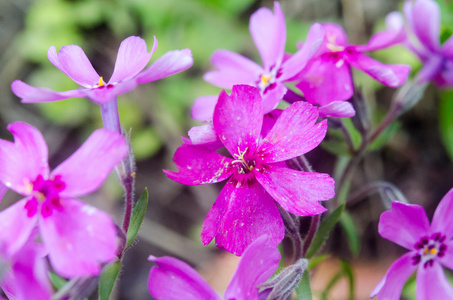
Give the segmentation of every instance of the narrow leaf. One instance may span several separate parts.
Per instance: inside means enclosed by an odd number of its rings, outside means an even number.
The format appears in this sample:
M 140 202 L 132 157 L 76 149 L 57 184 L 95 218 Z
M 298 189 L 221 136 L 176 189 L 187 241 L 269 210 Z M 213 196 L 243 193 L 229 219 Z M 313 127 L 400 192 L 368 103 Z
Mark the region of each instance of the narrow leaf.
M 148 195 L 148 191 L 145 187 L 145 189 L 137 202 L 134 207 L 132 211 L 130 225 L 127 232 L 127 241 L 126 248 L 128 248 L 132 243 L 135 239 L 137 235 L 145 215 L 146 210 L 149 196 Z
M 322 293 L 320 297 L 321 300 L 326 300 L 328 299 L 328 295 L 330 291 L 340 279 L 344 276 L 343 271 L 340 271 L 334 275 L 328 283 L 326 287 Z
M 348 281 L 349 293 L 349 300 L 353 300 L 355 299 L 354 294 L 354 285 L 355 281 L 354 278 L 354 274 L 351 266 L 348 262 L 341 260 L 340 261 L 340 265 L 341 263 L 343 273 L 346 278 L 347 276 Z
M 342 225 L 343 229 L 345 232 L 348 244 L 351 251 L 354 256 L 358 255 L 360 251 L 360 239 L 354 221 L 351 216 L 347 211 L 344 211 L 340 219 L 340 224 Z
M 452 119 L 453 111 L 453 91 L 444 91 L 441 96 L 441 100 L 439 106 L 439 121 L 440 131 L 443 143 L 446 150 L 451 160 L 453 161 L 453 117 Z
M 309 271 L 306 269 L 298 285 L 295 290 L 297 295 L 297 299 L 312 300 L 312 294 L 310 284 Z
M 99 281 L 99 300 L 108 300 L 110 296 L 114 286 L 116 280 L 118 276 L 119 272 L 121 268 L 121 261 L 117 261 L 110 263 L 106 266 L 104 268 Z
M 56 290 L 60 290 L 67 282 L 67 280 L 63 278 L 52 272 L 49 272 L 49 277 L 52 284 L 55 288 Z

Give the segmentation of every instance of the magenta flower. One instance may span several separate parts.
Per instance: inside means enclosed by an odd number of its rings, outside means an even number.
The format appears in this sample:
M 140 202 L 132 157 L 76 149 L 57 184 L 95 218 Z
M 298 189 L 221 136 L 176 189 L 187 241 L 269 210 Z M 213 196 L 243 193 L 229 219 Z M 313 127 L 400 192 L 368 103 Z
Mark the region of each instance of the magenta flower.
M 434 81 L 438 86 L 442 87 L 453 86 L 453 37 L 451 37 L 441 45 L 439 40 L 440 38 L 440 10 L 439 6 L 435 1 L 429 0 L 419 0 L 415 1 L 406 1 L 404 5 L 404 14 L 410 30 L 415 35 L 418 40 L 414 39 L 408 39 L 406 44 L 419 58 L 423 63 L 423 67 L 418 74 L 418 79 L 420 83 L 430 81 Z
M 442 265 L 453 270 L 453 220 L 450 215 L 453 210 L 453 188 L 443 198 L 435 211 L 431 225 L 424 210 L 421 206 L 392 202 L 392 211 L 386 211 L 381 215 L 379 223 L 379 234 L 383 237 L 392 241 L 409 250 L 409 252 L 403 255 L 392 264 L 384 277 L 371 293 L 370 297 L 376 296 L 380 299 L 395 300 L 400 298 L 400 294 L 405 282 L 413 272 L 417 271 L 416 285 L 417 289 L 417 300 L 427 299 L 453 299 L 453 289 L 449 283 L 442 269 Z
M 184 144 L 176 150 L 173 160 L 178 168 L 179 172 L 163 170 L 168 177 L 182 184 L 193 185 L 214 183 L 229 179 L 212 207 L 203 224 L 201 233 L 202 241 L 206 246 L 215 236 L 217 246 L 239 255 L 255 239 L 263 234 L 268 234 L 270 246 L 276 246 L 284 237 L 284 228 L 282 219 L 274 199 L 279 203 L 282 208 L 294 214 L 308 216 L 323 213 L 326 209 L 317 202 L 334 197 L 334 181 L 329 175 L 325 174 L 296 171 L 287 167 L 285 161 L 308 152 L 317 146 L 324 138 L 327 128 L 326 120 L 315 124 L 318 117 L 317 109 L 308 103 L 298 101 L 283 111 L 274 126 L 264 138 L 260 137 L 263 121 L 263 109 L 261 97 L 258 89 L 247 85 L 235 85 L 230 96 L 222 90 L 214 112 L 213 123 L 214 131 L 232 157 L 227 157 L 217 153 L 215 149 L 199 145 Z
M 150 255 L 149 260 L 155 262 L 158 266 L 153 266 L 150 272 L 148 283 L 149 290 L 151 295 L 158 300 L 175 300 L 184 299 L 189 300 L 212 299 L 222 299 L 195 270 L 185 263 L 175 258 L 169 257 L 163 257 L 157 258 Z M 246 248 L 235 272 L 228 286 L 223 299 L 252 300 L 259 299 L 259 286 L 265 282 L 272 276 L 277 269 L 280 259 L 279 251 L 274 247 L 268 247 L 267 236 L 260 236 Z
M 25 197 L 0 213 L 0 243 L 4 244 L 7 255 L 12 255 L 21 249 L 30 236 L 35 227 L 38 227 L 44 245 L 48 251 L 51 264 L 57 273 L 65 277 L 76 277 L 100 274 L 100 263 L 111 261 L 115 257 L 117 230 L 109 215 L 74 198 L 90 193 L 98 188 L 113 169 L 127 155 L 128 147 L 124 138 L 117 133 L 103 129 L 96 130 L 78 150 L 50 173 L 47 158 L 48 151 L 47 146 L 40 132 L 35 128 L 25 123 L 15 122 L 8 126 L 15 139 L 14 143 L 0 139 L 0 182 Z
M 345 101 L 351 98 L 353 94 L 353 85 L 350 67 L 354 67 L 361 70 L 380 82 L 391 87 L 397 87 L 405 82 L 410 71 L 410 67 L 405 65 L 389 65 L 383 64 L 363 54 L 365 52 L 382 49 L 403 41 L 405 37 L 403 25 L 400 18 L 393 14 L 387 16 L 387 30 L 379 32 L 372 36 L 367 45 L 350 45 L 345 32 L 341 26 L 331 23 L 322 24 L 325 32 L 325 37 L 323 43 L 315 56 L 298 76 L 300 81 L 296 86 L 302 91 L 307 101 L 320 107 L 319 112 L 321 116 L 330 117 L 350 117 L 354 115 L 355 111 L 350 103 Z
M 285 19 L 279 3 L 274 1 L 274 14 L 269 8 L 261 8 L 251 15 L 249 26 L 251 36 L 261 56 L 263 67 L 239 54 L 226 50 L 216 50 L 211 58 L 211 63 L 218 69 L 204 74 L 204 80 L 221 88 L 230 89 L 236 84 L 247 84 L 259 88 L 263 99 L 263 113 L 267 113 L 274 109 L 282 99 L 287 90 L 283 83 L 290 80 L 304 68 L 308 61 L 320 46 L 323 38 L 323 31 L 321 25 L 316 23 L 311 27 L 306 41 L 299 51 L 285 61 L 286 28 Z M 203 121 L 211 120 L 217 96 L 206 96 L 196 99 L 192 109 L 192 118 Z
M 98 104 L 105 104 L 119 95 L 127 92 L 135 88 L 137 84 L 148 83 L 182 71 L 190 67 L 194 63 L 189 49 L 170 51 L 165 54 L 143 71 L 142 70 L 148 63 L 157 46 L 157 39 L 154 37 L 154 44 L 151 52 L 147 52 L 147 47 L 145 41 L 139 37 L 132 36 L 125 39 L 120 45 L 113 73 L 110 79 L 106 84 L 102 76 L 99 76 L 80 47 L 76 45 L 63 46 L 58 54 L 54 45 L 48 49 L 48 59 L 59 69 L 83 88 L 62 92 L 56 92 L 46 88 L 35 88 L 19 80 L 14 81 L 11 86 L 13 93 L 22 99 L 24 103 L 56 101 L 73 97 L 86 97 Z

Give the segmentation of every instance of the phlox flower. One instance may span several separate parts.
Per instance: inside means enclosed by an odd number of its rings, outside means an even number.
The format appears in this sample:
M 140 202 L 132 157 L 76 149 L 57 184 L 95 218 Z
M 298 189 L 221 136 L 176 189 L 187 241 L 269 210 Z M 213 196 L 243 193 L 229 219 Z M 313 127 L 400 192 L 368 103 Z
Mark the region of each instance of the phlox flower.
M 49 253 L 50 262 L 57 273 L 65 277 L 74 277 L 98 275 L 100 271 L 100 263 L 111 261 L 115 257 L 117 230 L 109 215 L 76 199 L 97 189 L 117 164 L 124 158 L 128 151 L 128 147 L 124 138 L 118 133 L 104 129 L 96 130 L 78 150 L 51 172 L 49 172 L 48 157 L 48 148 L 40 132 L 29 124 L 16 122 L 9 125 L 8 130 L 14 135 L 14 142 L 0 140 L 0 181 L 9 188 L 25 197 L 0 213 L 0 241 L 5 247 L 5 254 L 12 255 L 21 249 L 36 227 L 38 226 L 42 242 Z
M 185 263 L 173 257 L 158 257 L 150 256 L 149 259 L 157 264 L 157 266 L 153 266 L 150 272 L 148 283 L 149 290 L 151 295 L 158 300 L 177 300 L 181 299 L 192 300 L 211 300 L 222 299 L 195 270 Z M 267 236 L 260 236 L 246 248 L 240 260 L 237 268 L 225 292 L 223 299 L 250 300 L 254 300 L 259 299 L 259 286 L 265 282 L 272 276 L 277 269 L 280 259 L 279 251 L 274 247 L 269 247 L 266 241 Z
M 371 297 L 377 296 L 378 300 L 383 299 L 390 300 L 399 298 L 405 282 L 413 272 L 417 271 L 416 288 L 416 300 L 443 299 L 453 299 L 453 289 L 443 272 L 442 265 L 453 270 L 453 220 L 451 216 L 453 209 L 453 188 L 441 200 L 434 214 L 431 225 L 424 210 L 420 205 L 411 205 L 393 201 L 391 211 L 386 211 L 381 215 L 379 223 L 379 235 L 409 250 L 409 252 L 400 257 L 392 264 L 384 277 L 371 293 Z
M 269 235 L 270 246 L 276 246 L 283 239 L 285 230 L 282 219 L 274 199 L 278 202 L 281 207 L 293 214 L 307 216 L 318 214 L 327 210 L 318 201 L 331 199 L 334 195 L 334 181 L 328 174 L 296 171 L 287 167 L 285 161 L 303 154 L 315 148 L 325 137 L 327 126 L 326 121 L 315 123 L 318 117 L 317 109 L 306 102 L 298 102 L 293 104 L 284 111 L 264 138 L 261 137 L 263 121 L 263 105 L 258 88 L 245 85 L 234 85 L 230 96 L 222 90 L 214 111 L 213 128 L 218 138 L 232 157 L 224 156 L 216 152 L 215 148 L 199 145 L 184 144 L 177 149 L 173 159 L 179 172 L 164 170 L 165 174 L 171 179 L 183 184 L 191 185 L 208 184 L 228 180 L 204 221 L 201 233 L 202 242 L 206 245 L 215 237 L 216 245 L 240 256 L 245 248 L 255 239 L 263 234 Z
M 323 38 L 323 31 L 321 25 L 316 23 L 311 27 L 303 47 L 293 55 L 285 60 L 286 28 L 285 19 L 279 3 L 274 1 L 274 12 L 267 8 L 261 8 L 251 15 L 249 26 L 251 36 L 260 54 L 262 61 L 262 66 L 239 54 L 228 50 L 216 50 L 211 57 L 211 63 L 217 69 L 204 74 L 204 80 L 216 86 L 231 90 L 234 84 L 247 84 L 258 87 L 263 98 L 263 113 L 267 113 L 274 109 L 282 99 L 287 90 L 284 82 L 288 81 L 304 68 L 307 62 L 320 46 Z M 217 96 L 206 96 L 196 99 L 191 112 L 193 118 L 202 121 L 211 120 Z

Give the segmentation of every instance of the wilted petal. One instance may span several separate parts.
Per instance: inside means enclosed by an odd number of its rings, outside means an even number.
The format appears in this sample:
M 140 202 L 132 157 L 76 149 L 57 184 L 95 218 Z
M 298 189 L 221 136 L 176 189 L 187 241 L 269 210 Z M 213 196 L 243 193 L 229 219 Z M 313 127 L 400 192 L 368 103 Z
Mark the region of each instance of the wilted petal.
M 216 50 L 211 57 L 211 63 L 218 70 L 207 72 L 203 77 L 203 79 L 208 82 L 221 88 L 232 89 L 233 85 L 238 84 L 243 84 L 256 85 L 260 75 L 264 72 L 263 68 L 249 59 L 241 55 L 231 51 L 225 50 Z
M 453 211 L 453 189 L 451 189 L 442 199 L 438 205 L 435 211 L 431 225 L 431 232 L 441 232 L 442 234 L 446 234 L 447 238 L 447 242 L 453 235 L 453 219 L 451 215 Z
M 147 65 L 151 57 L 157 46 L 157 40 L 154 36 L 154 43 L 151 52 L 147 52 L 147 47 L 146 42 L 141 38 L 136 36 L 132 36 L 125 39 L 121 44 L 119 48 L 115 65 L 113 73 L 109 81 L 110 84 L 112 84 L 126 80 L 132 79 L 136 75 Z
M 268 235 L 267 245 L 270 247 L 275 247 L 280 243 L 284 236 L 284 227 L 282 219 L 275 203 L 270 195 L 262 188 L 260 184 L 253 182 L 247 185 L 237 186 L 231 178 L 222 190 L 207 216 L 203 224 L 201 234 L 202 242 L 206 245 L 215 237 L 217 247 L 224 249 L 237 255 L 241 256 L 247 246 L 260 236 L 264 234 Z
M 318 112 L 320 117 L 351 117 L 355 115 L 355 110 L 350 102 L 344 101 L 335 101 L 323 106 L 320 107 Z
M 207 121 L 212 120 L 215 106 L 217 102 L 218 96 L 201 96 L 203 97 L 198 97 L 194 102 L 191 111 L 191 117 L 196 120 L 203 121 Z
M 440 48 L 440 44 L 439 40 L 440 34 L 440 10 L 438 5 L 435 1 L 429 0 L 417 0 L 413 5 L 411 13 L 412 13 L 412 29 L 417 36 L 421 43 L 426 47 L 435 52 Z
M 61 199 L 62 211 L 54 210 L 51 216 L 46 218 L 41 219 L 39 224 L 43 241 L 46 247 L 49 251 L 49 257 L 53 267 L 59 275 L 68 278 L 99 275 L 101 268 L 100 264 L 109 262 L 116 257 L 115 253 L 117 245 L 117 230 L 112 220 L 108 214 L 92 206 L 83 203 L 74 199 Z
M 283 208 L 289 212 L 297 215 L 308 216 L 319 214 L 327 210 L 317 202 L 330 199 L 335 195 L 334 180 L 327 174 L 308 172 L 303 172 L 287 168 L 272 167 L 267 170 L 255 172 L 256 179 L 264 188 Z
M 48 57 L 51 62 L 64 73 L 68 76 L 74 81 L 80 85 L 85 87 L 90 88 L 98 84 L 100 77 L 94 69 L 83 50 L 79 46 L 75 45 L 68 45 L 61 48 L 58 54 L 57 53 L 55 46 L 51 46 L 48 50 Z
M 275 1 L 274 4 L 274 14 L 269 8 L 261 8 L 251 15 L 250 19 L 249 28 L 252 38 L 257 47 L 262 59 L 263 65 L 266 70 L 269 70 L 273 67 L 278 66 L 282 63 L 285 48 L 286 38 L 286 28 L 285 19 L 282 11 L 281 10 L 279 2 Z
M 146 69 L 138 75 L 136 80 L 138 84 L 142 84 L 158 80 L 165 77 L 181 72 L 189 68 L 193 65 L 193 61 L 192 54 L 190 49 L 183 49 L 181 50 L 175 50 L 167 52 L 153 63 Z
M 164 170 L 164 173 L 171 179 L 182 184 L 191 185 L 208 184 L 222 181 L 228 178 L 232 173 L 231 163 L 232 159 L 219 154 L 213 150 L 203 146 L 182 144 L 176 151 L 174 155 L 173 160 L 178 168 L 178 172 L 174 172 L 169 170 Z
M 415 243 L 419 241 L 420 237 L 429 234 L 430 225 L 424 209 L 418 205 L 414 205 L 406 204 L 394 201 L 392 204 L 392 209 L 381 214 L 379 224 L 379 234 L 383 237 L 401 246 L 411 250 L 414 249 Z
M 318 109 L 310 104 L 305 102 L 296 102 L 284 110 L 271 130 L 261 142 L 257 150 L 257 155 L 262 157 L 262 160 L 270 163 L 289 159 L 306 153 L 316 147 L 324 139 L 327 129 L 327 125 L 326 121 L 315 124 L 318 117 Z
M 417 273 L 416 284 L 416 289 L 417 300 L 447 299 L 453 299 L 453 289 L 445 275 L 441 265 L 435 261 L 432 265 L 425 268 L 423 264 L 419 264 Z
M 102 184 L 113 169 L 126 155 L 129 150 L 125 138 L 115 132 L 104 129 L 99 129 L 93 132 L 81 147 L 55 169 L 51 174 L 51 178 L 57 176 L 61 176 L 61 181 L 65 182 L 65 188 L 59 195 L 66 196 L 75 197 L 87 194 L 97 189 Z
M 182 299 L 193 300 L 198 300 L 203 299 L 210 300 L 221 299 L 215 292 L 197 272 L 187 264 L 173 257 L 158 257 L 151 256 L 147 259 L 154 262 L 158 265 L 152 267 L 149 275 L 148 286 L 151 296 L 159 300 L 178 300 Z
M 396 260 L 389 268 L 386 274 L 370 294 L 371 299 L 377 295 L 379 299 L 399 299 L 402 290 L 405 283 L 411 274 L 416 270 L 417 266 L 412 264 L 412 258 L 414 254 L 413 252 L 408 252 Z
M 266 281 L 272 276 L 279 266 L 280 254 L 276 248 L 267 246 L 267 236 L 263 235 L 258 238 L 246 248 L 224 295 L 224 299 L 257 299 L 259 290 L 258 286 Z
M 137 86 L 137 82 L 133 79 L 131 80 L 126 80 L 121 82 L 114 85 L 109 84 L 103 86 L 90 89 L 82 89 L 81 91 L 83 95 L 95 103 L 101 105 L 113 100 L 117 96 L 125 93 L 132 90 Z
M 81 89 L 67 91 L 61 92 L 56 92 L 47 88 L 37 88 L 29 85 L 19 80 L 12 81 L 11 87 L 12 91 L 16 96 L 20 98 L 23 103 L 51 102 L 75 97 L 76 98 L 80 98 L 86 96 Z

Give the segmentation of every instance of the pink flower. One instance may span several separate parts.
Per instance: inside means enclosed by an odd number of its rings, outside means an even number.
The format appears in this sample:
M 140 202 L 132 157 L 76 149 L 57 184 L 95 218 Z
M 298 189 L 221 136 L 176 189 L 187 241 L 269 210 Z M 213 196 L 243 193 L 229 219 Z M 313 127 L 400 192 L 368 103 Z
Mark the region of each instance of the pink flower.
M 379 234 L 383 237 L 392 241 L 409 250 L 409 252 L 403 255 L 392 264 L 384 277 L 371 293 L 370 297 L 376 296 L 380 299 L 394 300 L 399 299 L 405 282 L 413 272 L 417 271 L 416 285 L 417 289 L 417 300 L 430 299 L 453 299 L 453 290 L 442 269 L 442 265 L 453 270 L 453 220 L 450 215 L 453 210 L 453 188 L 443 198 L 435 211 L 431 225 L 423 208 L 418 205 L 412 205 L 396 202 L 392 202 L 392 210 L 384 212 L 380 217 L 379 226 Z
M 158 300 L 176 300 L 183 299 L 187 300 L 214 299 L 221 299 L 199 274 L 195 270 L 185 263 L 177 259 L 170 257 L 163 257 L 157 258 L 151 255 L 148 259 L 158 264 L 151 269 L 148 282 L 149 291 L 151 295 Z M 228 286 L 223 299 L 248 299 L 250 300 L 259 299 L 259 286 L 272 276 L 277 269 L 280 258 L 279 251 L 274 247 L 269 247 L 266 241 L 266 236 L 261 236 L 252 243 L 246 248 L 237 268 Z
M 13 93 L 22 99 L 24 103 L 56 101 L 73 97 L 86 97 L 98 104 L 105 104 L 119 95 L 127 92 L 135 88 L 137 84 L 147 83 L 182 71 L 190 67 L 194 63 L 189 49 L 169 51 L 143 71 L 142 70 L 148 63 L 157 46 L 157 39 L 154 37 L 154 44 L 151 52 L 147 52 L 147 47 L 145 41 L 139 37 L 132 36 L 125 39 L 120 45 L 113 73 L 110 79 L 106 84 L 102 76 L 99 76 L 80 47 L 76 45 L 63 46 L 58 54 L 54 45 L 48 49 L 48 59 L 59 69 L 83 88 L 62 92 L 56 92 L 46 88 L 35 88 L 19 80 L 14 81 L 11 86 Z
M 48 151 L 47 146 L 40 132 L 35 128 L 25 123 L 15 122 L 8 126 L 15 139 L 14 143 L 0 139 L 0 182 L 25 197 L 0 213 L 0 242 L 4 244 L 7 255 L 12 255 L 21 249 L 30 236 L 35 227 L 38 227 L 44 245 L 48 251 L 51 263 L 56 272 L 65 277 L 76 277 L 100 274 L 100 263 L 111 261 L 115 257 L 117 229 L 109 215 L 74 198 L 93 192 L 100 186 L 111 171 L 127 154 L 128 149 L 125 139 L 117 133 L 103 129 L 96 130 L 78 150 L 50 173 L 47 158 Z
M 298 101 L 283 111 L 270 131 L 263 139 L 260 135 L 263 123 L 263 108 L 260 94 L 257 88 L 244 85 L 235 85 L 230 96 L 222 90 L 214 112 L 213 125 L 216 135 L 233 158 L 220 155 L 213 147 L 184 144 L 176 150 L 173 160 L 178 168 L 179 172 L 163 170 L 168 177 L 182 184 L 193 185 L 214 183 L 229 179 L 215 202 L 203 224 L 201 235 L 203 243 L 207 244 L 215 237 L 217 246 L 239 255 L 255 239 L 263 234 L 268 234 L 270 246 L 275 246 L 283 239 L 284 233 L 283 222 L 274 199 L 279 203 L 282 208 L 294 214 L 307 216 L 323 213 L 326 209 L 317 202 L 334 197 L 334 181 L 329 175 L 325 174 L 296 171 L 287 167 L 284 161 L 303 154 L 315 148 L 324 138 L 327 128 L 326 120 L 315 124 L 318 117 L 317 109 L 308 103 Z

